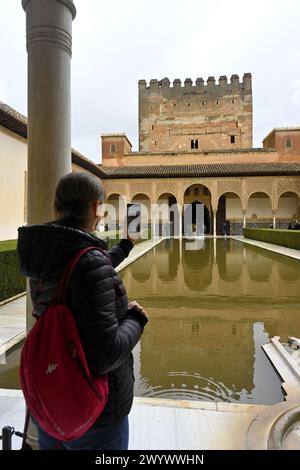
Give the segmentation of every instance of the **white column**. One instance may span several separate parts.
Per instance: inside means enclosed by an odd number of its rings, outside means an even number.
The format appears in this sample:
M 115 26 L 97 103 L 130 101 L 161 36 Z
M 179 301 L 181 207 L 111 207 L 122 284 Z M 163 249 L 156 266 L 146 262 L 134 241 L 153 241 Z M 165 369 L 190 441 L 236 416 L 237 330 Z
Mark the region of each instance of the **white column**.
M 182 204 L 179 204 L 177 205 L 178 209 L 179 227 L 178 228 L 178 238 L 182 238 L 182 224 L 183 212 L 183 208 Z
M 243 228 L 246 228 L 246 211 L 242 211 L 243 215 Z
M 216 219 L 217 211 L 213 211 L 213 236 L 216 237 Z
M 273 213 L 273 229 L 277 228 L 276 227 L 276 217 L 277 211 L 272 211 Z
M 42 223 L 53 218 L 52 204 L 54 191 L 58 181 L 63 175 L 71 171 L 71 105 L 70 70 L 72 39 L 72 21 L 76 13 L 75 7 L 72 0 L 22 0 L 22 4 L 26 14 L 26 23 L 28 62 L 28 204 L 28 224 Z
M 152 239 L 156 239 L 157 237 L 156 225 L 157 221 L 157 205 L 155 204 L 151 204 L 151 223 Z

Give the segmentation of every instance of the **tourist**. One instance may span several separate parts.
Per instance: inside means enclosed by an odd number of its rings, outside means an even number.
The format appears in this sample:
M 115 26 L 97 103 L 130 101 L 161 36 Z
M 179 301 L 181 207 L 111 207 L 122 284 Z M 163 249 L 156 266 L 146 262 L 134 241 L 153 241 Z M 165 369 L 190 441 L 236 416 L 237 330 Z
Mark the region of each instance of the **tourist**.
M 60 448 L 70 450 L 76 449 L 99 450 L 126 450 L 128 446 L 128 416 L 133 400 L 133 359 L 131 351 L 140 339 L 147 320 L 147 315 L 143 308 L 135 301 L 128 303 L 126 291 L 114 269 L 127 257 L 133 246 L 131 239 L 124 239 L 109 251 L 92 250 L 84 254 L 77 264 L 68 284 L 67 301 L 76 321 L 90 372 L 96 377 L 108 373 L 109 394 L 107 403 L 103 411 L 93 426 L 79 439 L 61 443 L 49 435 L 37 423 L 39 445 L 41 450 L 48 450 Z M 104 189 L 97 179 L 85 173 L 70 173 L 61 179 L 56 190 L 54 206 L 56 214 L 56 220 L 44 224 L 19 227 L 18 252 L 21 273 L 30 280 L 30 288 L 35 314 L 41 316 L 51 301 L 62 274 L 67 264 L 82 248 L 93 246 L 106 250 L 106 243 L 92 235 L 99 221 L 100 207 L 104 200 Z M 42 278 L 42 288 L 38 284 Z M 52 399 L 59 400 L 59 396 Z

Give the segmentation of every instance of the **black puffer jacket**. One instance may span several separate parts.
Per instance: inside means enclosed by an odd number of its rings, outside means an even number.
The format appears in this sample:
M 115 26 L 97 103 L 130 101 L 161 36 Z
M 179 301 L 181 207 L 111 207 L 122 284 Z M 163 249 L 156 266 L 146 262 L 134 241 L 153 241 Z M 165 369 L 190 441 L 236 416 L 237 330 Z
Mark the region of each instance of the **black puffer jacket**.
M 131 352 L 140 338 L 147 320 L 143 315 L 133 309 L 128 310 L 128 302 L 125 288 L 114 270 L 128 255 L 132 247 L 132 242 L 123 239 L 120 243 L 107 252 L 111 262 L 99 250 L 92 250 L 83 255 L 71 276 L 67 292 L 67 300 L 77 322 L 81 339 L 91 371 L 96 374 L 108 373 L 109 385 L 109 395 L 108 402 L 96 425 L 113 425 L 130 412 L 133 398 L 133 360 Z M 68 262 L 80 249 L 90 246 L 97 246 L 105 250 L 107 246 L 105 242 L 85 232 L 64 226 L 61 222 L 53 222 L 48 224 L 19 227 L 18 252 L 21 273 L 30 279 L 31 297 L 36 308 L 34 313 L 41 315 L 53 297 L 61 276 Z M 41 279 L 43 280 L 41 289 L 36 290 Z

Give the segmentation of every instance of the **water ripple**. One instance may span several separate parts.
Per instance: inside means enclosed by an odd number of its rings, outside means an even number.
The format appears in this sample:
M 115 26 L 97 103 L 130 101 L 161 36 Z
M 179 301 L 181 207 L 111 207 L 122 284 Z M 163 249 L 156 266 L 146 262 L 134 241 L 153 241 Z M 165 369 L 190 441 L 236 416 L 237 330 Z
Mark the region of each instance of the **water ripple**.
M 141 396 L 157 398 L 163 398 L 180 399 L 200 401 L 213 401 L 238 402 L 241 398 L 245 399 L 249 393 L 244 390 L 238 392 L 233 384 L 231 389 L 227 387 L 221 382 L 217 382 L 212 378 L 202 377 L 200 374 L 181 371 L 169 372 L 164 378 L 164 385 L 150 385 L 147 378 L 142 378 L 139 384 L 139 388 Z

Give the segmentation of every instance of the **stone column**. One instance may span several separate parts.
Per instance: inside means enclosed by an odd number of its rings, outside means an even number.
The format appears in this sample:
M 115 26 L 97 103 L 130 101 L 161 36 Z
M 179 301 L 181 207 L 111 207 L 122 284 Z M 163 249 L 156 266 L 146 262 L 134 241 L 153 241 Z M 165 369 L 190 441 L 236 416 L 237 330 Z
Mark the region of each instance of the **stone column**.
M 64 175 L 71 171 L 71 106 L 70 71 L 72 36 L 72 21 L 77 13 L 72 0 L 22 0 L 22 4 L 26 14 L 26 23 L 28 62 L 28 154 L 27 215 L 28 224 L 39 224 L 53 219 L 53 211 L 52 207 L 55 188 L 59 179 Z M 27 281 L 27 332 L 31 327 L 34 321 L 32 315 L 32 305 L 29 293 L 29 286 Z M 33 447 L 37 447 L 35 427 L 30 422 L 27 440 Z
M 183 211 L 183 205 L 181 204 L 179 204 L 177 205 L 178 209 L 178 237 L 179 239 L 182 238 L 182 233 L 183 229 L 182 225 Z
M 243 215 L 243 228 L 246 228 L 246 211 L 242 211 Z
M 272 211 L 273 215 L 273 229 L 277 228 L 276 227 L 276 217 L 277 211 L 275 210 Z
M 216 221 L 217 211 L 213 211 L 213 236 L 216 237 Z
M 157 237 L 157 230 L 156 226 L 157 220 L 157 205 L 155 204 L 151 204 L 151 232 L 152 239 L 156 239 Z
M 75 7 L 72 0 L 22 0 L 22 4 L 26 14 L 26 23 L 28 62 L 28 203 L 28 224 L 42 223 L 53 218 L 53 212 L 52 207 L 54 191 L 58 181 L 61 177 L 71 171 L 71 102 L 70 69 L 72 42 L 72 21 L 76 13 Z

